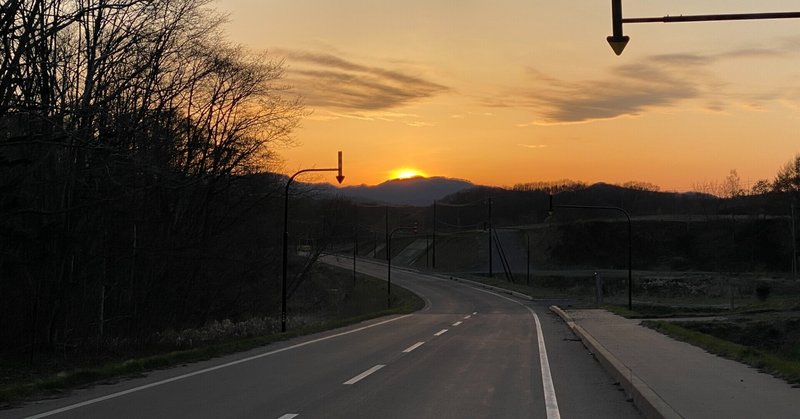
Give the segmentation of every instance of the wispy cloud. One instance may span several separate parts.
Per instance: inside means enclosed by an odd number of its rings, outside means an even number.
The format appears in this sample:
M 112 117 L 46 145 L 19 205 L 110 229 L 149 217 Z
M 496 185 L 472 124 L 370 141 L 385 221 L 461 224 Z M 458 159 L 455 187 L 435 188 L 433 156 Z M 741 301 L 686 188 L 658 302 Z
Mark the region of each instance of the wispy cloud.
M 341 112 L 326 110 L 318 110 L 305 118 L 311 120 L 325 122 L 346 119 L 351 119 L 365 121 L 397 122 L 416 128 L 431 127 L 437 124 L 420 120 L 420 115 L 414 114 L 385 111 L 348 111 L 346 110 Z
M 710 55 L 688 54 L 668 54 L 651 56 L 640 62 L 616 66 L 602 78 L 575 81 L 561 79 L 533 68 L 528 69 L 528 76 L 533 88 L 511 92 L 501 99 L 490 99 L 483 102 L 486 106 L 508 107 L 527 107 L 533 109 L 537 117 L 531 124 L 539 125 L 581 123 L 624 116 L 635 116 L 654 109 L 670 108 L 691 100 L 698 102 L 700 108 L 716 112 L 724 110 L 727 104 L 736 103 L 755 108 L 765 101 L 780 99 L 785 95 L 779 92 L 755 95 L 740 92 L 732 93 L 733 88 L 712 73 L 712 65 L 724 60 L 750 58 L 754 59 L 786 57 L 793 52 L 780 48 L 749 47 Z M 786 39 L 788 45 L 792 40 Z
M 545 144 L 517 144 L 521 147 L 532 149 L 539 149 L 546 148 L 549 146 Z
M 330 53 L 289 50 L 275 50 L 278 54 L 284 56 L 288 65 L 287 79 L 304 98 L 307 105 L 318 108 L 358 111 L 383 111 L 403 106 L 447 92 L 449 88 L 443 85 L 427 79 L 404 68 L 388 68 L 364 65 Z
M 529 74 L 536 89 L 523 92 L 510 100 L 518 103 L 501 102 L 493 104 L 496 106 L 513 105 L 533 108 L 539 117 L 534 123 L 542 125 L 586 122 L 595 120 L 615 118 L 624 115 L 637 115 L 650 108 L 670 106 L 684 100 L 699 97 L 704 89 L 702 83 L 697 81 L 697 73 L 702 72 L 703 63 L 693 61 L 691 57 L 675 57 L 674 62 L 665 58 L 648 61 L 644 63 L 622 65 L 615 68 L 607 78 L 594 80 L 572 81 L 561 80 L 532 69 Z

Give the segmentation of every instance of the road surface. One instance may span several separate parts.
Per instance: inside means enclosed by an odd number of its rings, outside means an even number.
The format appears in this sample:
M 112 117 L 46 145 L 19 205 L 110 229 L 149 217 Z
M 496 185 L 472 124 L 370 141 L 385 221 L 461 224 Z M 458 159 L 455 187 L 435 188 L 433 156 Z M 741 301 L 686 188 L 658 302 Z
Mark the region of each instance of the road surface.
M 271 419 L 342 418 L 639 418 L 640 414 L 565 325 L 547 309 L 547 303 L 524 301 L 440 278 L 407 271 L 393 270 L 392 281 L 424 297 L 426 308 L 414 314 L 382 318 L 341 329 L 290 340 L 243 353 L 151 373 L 144 377 L 77 390 L 65 397 L 28 404 L 16 409 L 0 411 L 0 417 L 107 418 L 266 418 Z M 363 262 L 358 270 L 385 279 L 386 266 Z M 341 259 L 340 266 L 352 268 L 352 260 Z

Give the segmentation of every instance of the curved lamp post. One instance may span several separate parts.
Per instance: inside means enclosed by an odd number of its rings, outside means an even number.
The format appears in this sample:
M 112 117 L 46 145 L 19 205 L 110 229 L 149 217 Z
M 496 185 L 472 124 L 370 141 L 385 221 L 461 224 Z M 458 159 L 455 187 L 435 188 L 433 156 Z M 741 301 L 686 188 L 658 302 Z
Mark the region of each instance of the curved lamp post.
M 407 230 L 414 231 L 412 232 L 416 233 L 418 228 L 416 224 L 414 226 L 408 227 L 398 227 L 392 230 L 389 234 L 387 240 L 387 308 L 391 308 L 391 239 L 394 233 L 398 231 Z
M 548 212 L 551 216 L 553 213 L 553 208 L 581 209 L 602 210 L 615 210 L 621 212 L 626 216 L 628 224 L 628 310 L 632 310 L 632 231 L 630 215 L 627 211 L 619 207 L 607 206 L 597 206 L 575 205 L 553 205 L 553 196 L 549 194 L 549 208 Z
M 344 179 L 342 172 L 342 152 L 338 151 L 338 168 L 314 169 L 303 169 L 293 174 L 288 180 L 285 187 L 284 202 L 284 218 L 283 241 L 282 276 L 281 299 L 281 332 L 286 332 L 287 310 L 287 278 L 288 256 L 288 239 L 289 235 L 288 230 L 289 189 L 292 182 L 298 175 L 309 172 L 327 172 L 334 171 L 338 172 L 336 179 L 340 185 Z

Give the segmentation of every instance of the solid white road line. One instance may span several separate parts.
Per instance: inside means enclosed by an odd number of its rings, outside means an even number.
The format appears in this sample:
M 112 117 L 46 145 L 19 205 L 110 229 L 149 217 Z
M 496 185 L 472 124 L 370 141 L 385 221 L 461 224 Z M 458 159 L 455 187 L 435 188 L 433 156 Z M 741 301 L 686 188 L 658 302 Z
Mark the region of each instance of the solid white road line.
M 402 351 L 404 353 L 408 353 L 421 346 L 426 342 L 419 342 L 415 344 Z
M 350 385 L 354 384 L 370 375 L 384 367 L 386 365 L 381 365 L 379 364 L 369 369 L 358 375 L 343 383 L 345 385 Z
M 449 330 L 447 329 L 443 329 L 433 335 L 436 336 L 440 336 L 447 332 Z
M 542 375 L 544 396 L 547 414 L 548 419 L 560 419 L 560 412 L 558 406 L 557 400 L 549 364 L 546 347 L 540 321 L 537 314 L 529 307 L 524 306 L 533 314 L 537 330 L 540 361 Z
M 289 413 L 291 414 L 285 414 L 278 418 L 279 419 L 292 419 L 300 415 L 298 414 L 293 414 Z
M 496 296 L 503 299 L 516 303 L 524 307 L 531 313 L 534 318 L 537 333 L 540 363 L 542 378 L 546 412 L 548 419 L 560 419 L 560 412 L 558 406 L 557 400 L 549 364 L 546 347 L 540 321 L 537 314 L 528 306 L 510 298 L 491 292 L 475 288 L 475 290 Z
M 236 365 L 305 346 L 315 343 L 354 333 L 402 319 L 414 315 L 409 314 L 352 330 L 316 339 L 276 350 L 234 361 L 159 381 L 89 400 L 32 416 L 27 417 L 26 419 L 37 419 L 47 417 L 122 396 L 169 383 Z
M 458 321 L 454 323 L 453 322 L 452 326 L 457 326 L 463 323 L 460 321 Z

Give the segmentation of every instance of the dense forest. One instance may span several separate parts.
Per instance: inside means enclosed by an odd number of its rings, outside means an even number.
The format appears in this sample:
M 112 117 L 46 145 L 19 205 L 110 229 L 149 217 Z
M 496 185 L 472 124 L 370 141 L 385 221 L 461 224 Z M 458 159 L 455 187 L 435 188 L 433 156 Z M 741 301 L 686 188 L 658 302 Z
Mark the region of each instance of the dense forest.
M 207 0 L 105 1 L 49 0 L 34 1 L 14 0 L 3 2 L 0 23 L 0 237 L 0 349 L 30 351 L 122 336 L 138 338 L 164 327 L 200 322 L 223 311 L 228 316 L 274 310 L 263 302 L 255 309 L 254 295 L 270 296 L 278 259 L 281 177 L 256 174 L 270 168 L 276 147 L 291 141 L 290 135 L 304 111 L 282 82 L 282 61 L 229 44 L 221 30 L 222 19 L 211 10 Z

